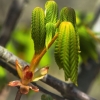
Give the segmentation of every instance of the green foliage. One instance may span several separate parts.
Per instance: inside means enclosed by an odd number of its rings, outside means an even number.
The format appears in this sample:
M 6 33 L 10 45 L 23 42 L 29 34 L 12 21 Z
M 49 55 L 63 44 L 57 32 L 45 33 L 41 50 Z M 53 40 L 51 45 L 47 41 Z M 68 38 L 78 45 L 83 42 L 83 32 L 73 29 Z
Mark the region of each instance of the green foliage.
M 46 25 L 46 38 L 45 43 L 46 47 L 47 47 L 49 43 L 50 43 L 52 39 L 55 34 L 56 28 L 54 24 L 50 22 L 49 21 Z
M 44 94 L 41 96 L 41 100 L 53 100 L 53 98 L 49 95 Z
M 56 61 L 59 67 L 64 69 L 65 76 L 65 80 L 69 80 L 77 85 L 77 81 L 78 67 L 78 51 L 80 50 L 79 41 L 79 37 L 77 33 L 76 26 L 76 17 L 75 12 L 73 8 L 65 7 L 61 10 L 60 15 L 59 21 L 60 19 L 59 25 L 58 22 L 58 7 L 55 1 L 51 0 L 50 0 L 46 2 L 45 7 L 45 14 L 44 16 L 44 12 L 42 8 L 37 7 L 33 10 L 32 15 L 32 25 L 31 23 L 32 29 L 32 33 L 31 31 L 33 42 L 34 40 L 34 45 L 35 53 L 37 54 L 41 53 L 41 52 L 44 48 L 46 45 L 46 49 L 47 48 L 49 44 L 52 40 L 52 39 L 55 34 L 55 32 L 58 32 L 58 37 L 56 43 L 55 55 Z M 46 38 L 45 35 L 45 31 L 46 33 Z M 44 43 L 45 41 L 45 45 L 44 47 Z
M 57 63 L 59 67 L 59 68 L 63 68 L 65 75 L 65 81 L 66 79 L 68 81 L 70 78 L 71 82 L 72 82 L 76 84 L 77 86 L 77 79 L 78 71 L 77 73 L 78 69 L 78 46 L 76 33 L 74 28 L 72 24 L 73 23 L 68 22 L 64 21 L 66 22 L 62 22 L 59 27 L 59 32 L 55 47 L 55 58 Z
M 47 1 L 45 4 L 45 13 L 46 27 L 46 37 L 45 42 L 46 48 L 50 42 L 55 34 L 56 30 L 56 25 L 55 24 L 57 23 L 58 17 L 58 7 L 57 3 L 53 0 L 49 0 L 51 1 Z
M 58 35 L 57 39 L 55 43 L 55 59 L 60 69 L 62 68 L 64 71 L 65 76 L 65 80 L 70 81 L 77 85 L 78 67 L 78 58 L 80 50 L 81 47 L 81 52 L 80 56 L 81 56 L 83 61 L 86 62 L 87 59 L 90 58 L 97 60 L 97 54 L 95 45 L 94 40 L 88 33 L 86 28 L 82 21 L 77 15 L 77 18 L 74 9 L 69 7 L 63 7 L 60 12 L 60 15 L 58 15 L 58 7 L 57 3 L 53 0 L 50 0 L 45 3 L 45 10 L 39 7 L 34 8 L 32 14 L 31 32 L 31 36 L 33 40 L 34 44 L 34 51 L 32 46 L 33 44 L 31 40 L 30 42 L 30 35 L 18 30 L 14 33 L 12 41 L 11 41 L 7 47 L 11 49 L 12 49 L 12 51 L 16 53 L 16 51 L 19 56 L 20 54 L 22 59 L 23 58 L 29 62 L 32 57 L 34 52 L 36 53 L 34 54 L 40 54 L 44 49 L 44 48 L 48 49 L 48 46 L 49 44 L 52 40 L 56 33 L 57 36 Z M 47 53 L 46 59 L 45 60 L 50 60 Z M 46 64 L 44 59 L 42 65 Z M 88 18 L 84 18 L 84 20 L 87 20 L 89 17 L 87 16 Z M 79 27 L 76 27 L 76 20 L 77 22 L 77 26 Z M 11 47 L 13 44 L 13 48 Z M 27 44 L 26 42 L 27 40 Z
M 74 9 L 69 7 L 65 7 L 61 9 L 60 14 L 60 19 L 61 23 L 63 21 L 68 21 L 72 23 L 75 28 L 76 28 L 76 17 Z
M 45 21 L 44 17 L 45 17 L 43 9 L 39 7 L 37 7 L 33 10 L 32 15 L 32 22 L 31 27 L 32 31 L 31 32 L 32 38 L 34 42 L 34 45 L 35 53 L 38 54 L 42 51 L 45 46 Z
M 46 18 L 44 19 L 46 19 L 46 23 L 51 22 L 55 24 L 57 22 L 58 18 L 58 7 L 57 3 L 53 0 L 50 0 L 46 2 L 45 5 L 45 14 Z

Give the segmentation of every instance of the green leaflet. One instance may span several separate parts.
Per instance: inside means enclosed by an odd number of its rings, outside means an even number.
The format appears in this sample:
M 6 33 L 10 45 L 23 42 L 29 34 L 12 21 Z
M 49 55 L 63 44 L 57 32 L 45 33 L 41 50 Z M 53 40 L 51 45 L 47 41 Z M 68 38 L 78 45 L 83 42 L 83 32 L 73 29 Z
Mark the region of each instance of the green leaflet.
M 76 29 L 76 17 L 74 9 L 69 7 L 65 7 L 61 9 L 60 14 L 60 20 L 61 22 L 66 21 L 71 22 Z
M 46 19 L 46 23 L 50 22 L 55 23 L 57 22 L 58 16 L 58 7 L 57 3 L 53 0 L 49 0 L 51 1 L 47 1 L 45 5 L 45 14 L 46 18 L 44 19 Z
M 45 42 L 46 48 L 50 42 L 52 39 L 52 38 L 55 34 L 56 29 L 54 24 L 50 22 L 46 24 L 46 38 Z
M 55 58 L 56 62 L 61 70 L 61 67 L 64 71 L 65 75 L 65 80 L 67 80 L 67 82 L 70 78 L 71 82 L 72 82 L 77 85 L 77 81 L 78 69 L 78 45 L 77 38 L 74 27 L 73 27 L 72 23 L 64 21 L 64 22 L 61 23 L 59 27 L 59 32 L 58 37 L 56 41 L 55 50 Z
M 74 9 L 69 7 L 65 7 L 61 9 L 60 14 L 60 22 L 67 21 L 72 23 L 75 29 L 77 38 L 78 46 L 78 50 L 80 54 L 80 43 L 79 36 L 77 32 L 76 23 L 76 15 Z
M 46 48 L 50 42 L 55 34 L 56 28 L 56 26 L 57 28 L 59 23 L 57 21 L 58 17 L 58 7 L 55 1 L 54 0 L 50 0 L 46 2 L 45 7 L 45 13 L 46 27 L 46 37 L 45 42 Z M 57 23 L 57 26 L 56 24 Z
M 32 26 L 31 35 L 34 42 L 34 45 L 35 53 L 40 53 L 41 51 L 41 49 L 42 51 L 45 45 L 45 15 L 43 9 L 39 7 L 37 7 L 33 10 L 32 15 L 32 19 L 31 28 Z

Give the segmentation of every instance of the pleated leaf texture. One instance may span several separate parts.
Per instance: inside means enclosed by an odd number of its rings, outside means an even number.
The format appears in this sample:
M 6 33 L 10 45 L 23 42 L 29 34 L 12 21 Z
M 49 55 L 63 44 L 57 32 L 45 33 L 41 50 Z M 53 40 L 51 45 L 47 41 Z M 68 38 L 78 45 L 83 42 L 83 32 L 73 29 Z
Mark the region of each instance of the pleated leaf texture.
M 60 14 L 60 20 L 61 22 L 66 21 L 68 21 L 72 23 L 75 28 L 76 26 L 76 17 L 74 9 L 70 7 L 65 7 L 61 9 Z
M 57 22 L 58 18 L 58 7 L 57 3 L 53 0 L 50 0 L 46 2 L 45 5 L 45 14 L 46 18 L 44 19 L 46 19 L 46 23 L 51 22 L 55 24 Z
M 79 54 L 80 52 L 80 44 L 79 35 L 77 31 L 76 22 L 76 17 L 75 10 L 73 8 L 69 7 L 63 7 L 60 12 L 60 22 L 67 21 L 72 23 L 75 29 L 76 35 L 77 36 L 78 48 Z
M 45 27 L 45 15 L 43 9 L 39 7 L 36 7 L 32 12 L 32 16 L 31 27 L 32 31 L 31 29 L 31 35 L 34 42 L 34 45 L 35 53 L 40 53 L 43 49 L 45 46 L 45 40 L 46 34 L 45 30 L 46 32 Z
M 56 25 L 58 18 L 58 7 L 57 3 L 53 0 L 50 0 L 46 2 L 45 5 L 45 13 L 46 27 L 46 35 L 45 44 L 47 49 L 48 44 L 50 43 L 52 39 L 55 34 L 56 30 Z
M 62 68 L 64 71 L 65 76 L 65 80 L 68 81 L 70 80 L 70 82 L 74 83 L 76 86 L 77 84 L 78 68 L 78 46 L 77 37 L 75 32 L 75 28 L 73 26 L 71 22 L 70 22 L 65 21 L 61 23 L 59 27 L 59 31 L 57 41 L 56 39 L 55 50 L 55 58 L 56 62 L 60 69 Z

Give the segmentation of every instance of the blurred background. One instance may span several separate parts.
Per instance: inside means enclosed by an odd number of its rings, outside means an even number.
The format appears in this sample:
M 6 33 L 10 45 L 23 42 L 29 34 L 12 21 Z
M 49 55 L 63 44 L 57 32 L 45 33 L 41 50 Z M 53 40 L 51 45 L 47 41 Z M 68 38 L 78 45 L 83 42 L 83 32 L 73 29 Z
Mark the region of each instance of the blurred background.
M 59 9 L 59 11 L 65 6 L 74 8 L 76 12 L 77 16 L 77 20 L 78 32 L 80 36 L 80 44 L 81 50 L 79 68 L 79 75 L 78 84 L 79 84 L 78 88 L 92 97 L 97 99 L 98 100 L 99 100 L 100 96 L 100 55 L 99 57 L 100 51 L 100 24 L 100 0 L 55 0 L 58 5 Z M 0 43 L 3 47 L 4 46 L 10 51 L 14 54 L 28 62 L 30 62 L 32 58 L 34 51 L 33 46 L 33 42 L 30 35 L 31 31 L 31 14 L 33 9 L 38 6 L 44 8 L 45 2 L 48 0 L 0 0 L 0 36 L 3 37 L 2 33 L 7 31 L 10 35 L 10 36 L 7 42 L 3 45 Z M 7 87 L 7 82 L 18 79 L 6 70 L 1 67 L 0 68 L 0 100 L 14 100 L 17 90 L 17 88 Z M 40 63 L 39 67 L 46 66 L 44 65 L 49 65 L 50 67 L 49 74 L 50 74 L 64 81 L 64 75 L 62 70 L 59 70 L 55 62 L 54 56 L 53 45 L 43 58 Z M 40 93 L 31 93 L 28 95 L 22 96 L 22 100 L 31 100 L 35 99 L 40 100 L 43 93 L 39 92 Z M 58 92 L 45 85 L 41 82 L 36 83 L 46 88 L 50 88 L 50 91 L 60 95 Z M 14 24 L 13 27 L 10 25 Z M 5 40 L 6 39 L 0 38 L 1 39 Z M 15 19 L 11 18 L 15 17 Z M 12 9 L 12 10 L 9 9 L 13 8 Z

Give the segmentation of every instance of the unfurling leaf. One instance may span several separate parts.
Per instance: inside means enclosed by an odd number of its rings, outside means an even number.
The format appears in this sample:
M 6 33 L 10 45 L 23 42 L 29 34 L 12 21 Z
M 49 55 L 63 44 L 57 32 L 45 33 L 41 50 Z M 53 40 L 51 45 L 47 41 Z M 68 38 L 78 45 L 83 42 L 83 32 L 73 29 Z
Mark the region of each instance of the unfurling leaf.
M 45 45 L 45 15 L 43 9 L 39 7 L 37 7 L 33 10 L 32 15 L 32 21 L 31 26 L 32 28 L 31 35 L 34 42 L 34 45 L 35 53 L 37 53 L 37 54 L 41 52 L 43 49 Z
M 22 78 L 23 77 L 22 72 L 22 67 L 18 62 L 18 60 L 16 60 L 16 69 L 20 78 Z
M 61 22 L 66 21 L 67 21 L 72 23 L 75 28 L 76 26 L 76 17 L 74 9 L 69 7 L 65 7 L 61 9 L 60 14 L 60 20 Z
M 60 14 L 60 22 L 67 21 L 67 22 L 71 22 L 73 25 L 74 26 L 77 38 L 78 46 L 78 50 L 80 54 L 80 43 L 79 36 L 77 32 L 76 23 L 76 15 L 74 9 L 70 7 L 65 7 L 61 9 Z
M 77 38 L 76 34 L 75 29 L 72 24 L 73 23 L 65 21 L 61 23 L 59 27 L 59 32 L 58 30 L 59 34 L 58 32 L 58 37 L 56 41 L 55 50 L 55 58 L 56 62 L 61 70 L 61 67 L 64 71 L 65 75 L 65 80 L 72 80 L 70 81 L 77 85 L 77 81 L 78 69 L 78 45 Z
M 49 43 L 50 43 L 52 39 L 55 34 L 56 29 L 54 24 L 50 22 L 46 24 L 46 38 L 45 43 L 46 47 L 47 47 Z
M 45 14 L 46 18 L 46 23 L 50 22 L 55 23 L 57 22 L 58 16 L 58 7 L 57 3 L 53 0 L 50 0 L 46 2 L 45 7 L 45 12 L 46 16 Z
M 38 69 L 34 74 L 34 76 L 33 81 L 37 81 L 41 79 L 47 74 L 49 67 L 45 67 Z

